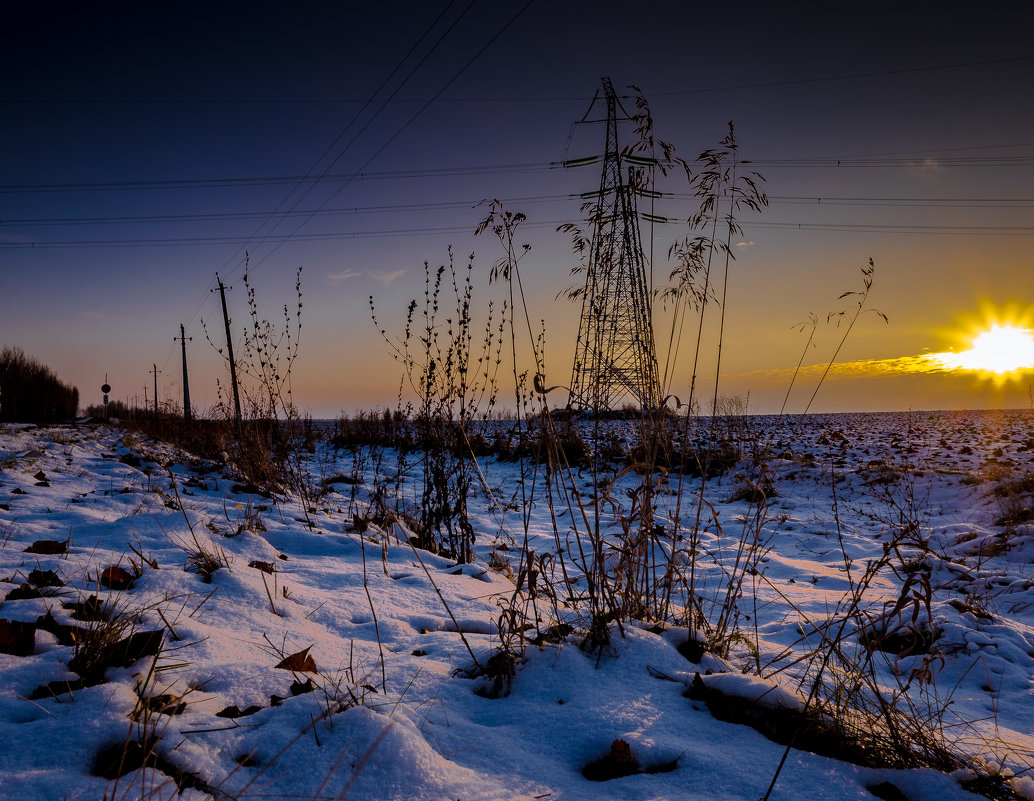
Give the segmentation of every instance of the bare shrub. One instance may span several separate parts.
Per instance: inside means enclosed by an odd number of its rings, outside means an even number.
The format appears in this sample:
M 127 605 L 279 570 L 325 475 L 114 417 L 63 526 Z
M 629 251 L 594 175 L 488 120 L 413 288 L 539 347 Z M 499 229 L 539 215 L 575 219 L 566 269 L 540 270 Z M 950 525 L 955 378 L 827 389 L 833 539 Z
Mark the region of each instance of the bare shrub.
M 391 354 L 402 366 L 405 379 L 418 398 L 413 417 L 413 443 L 420 453 L 422 480 L 418 534 L 420 545 L 465 563 L 471 560 L 475 533 L 468 517 L 467 500 L 477 469 L 471 443 L 474 421 L 488 419 L 496 402 L 496 378 L 501 359 L 501 333 L 494 319 L 494 303 L 487 303 L 487 318 L 475 344 L 476 324 L 473 317 L 473 257 L 458 271 L 449 251 L 449 263 L 433 270 L 425 261 L 425 288 L 422 308 L 414 298 L 408 308 L 403 335 L 395 340 L 378 324 L 372 295 L 370 299 L 371 317 L 389 346 Z

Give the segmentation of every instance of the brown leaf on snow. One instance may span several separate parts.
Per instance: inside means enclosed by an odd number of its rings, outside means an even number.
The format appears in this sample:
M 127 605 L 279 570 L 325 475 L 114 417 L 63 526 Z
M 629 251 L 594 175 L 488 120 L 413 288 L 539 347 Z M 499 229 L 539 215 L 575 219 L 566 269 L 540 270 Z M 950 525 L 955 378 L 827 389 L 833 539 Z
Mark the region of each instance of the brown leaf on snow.
M 276 665 L 277 668 L 304 673 L 316 673 L 317 669 L 313 658 L 309 654 L 310 646 L 298 652 L 285 657 L 281 662 Z
M 99 581 L 101 585 L 116 591 L 130 590 L 133 586 L 136 576 L 125 569 L 117 565 L 113 565 L 106 568 L 101 572 Z

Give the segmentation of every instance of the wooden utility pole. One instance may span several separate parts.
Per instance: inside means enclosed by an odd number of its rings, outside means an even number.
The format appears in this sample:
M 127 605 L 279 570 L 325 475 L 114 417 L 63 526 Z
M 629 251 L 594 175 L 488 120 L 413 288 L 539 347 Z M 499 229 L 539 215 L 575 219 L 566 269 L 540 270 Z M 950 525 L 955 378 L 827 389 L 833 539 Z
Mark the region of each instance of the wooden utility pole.
M 181 343 L 182 349 L 183 394 L 184 396 L 183 404 L 184 414 L 184 420 L 188 422 L 192 420 L 192 415 L 190 403 L 187 364 L 186 357 L 185 342 L 193 338 L 185 338 L 185 332 L 184 325 L 180 324 L 181 333 L 178 338 L 174 337 L 174 342 L 178 339 Z
M 157 381 L 157 376 L 158 372 L 156 364 L 153 363 L 154 389 L 154 414 L 157 419 L 159 412 L 158 396 Z
M 233 352 L 230 325 L 225 297 L 225 288 L 217 273 L 218 290 L 220 294 L 222 306 L 231 378 L 234 407 L 235 423 L 240 434 L 242 420 L 235 361 Z

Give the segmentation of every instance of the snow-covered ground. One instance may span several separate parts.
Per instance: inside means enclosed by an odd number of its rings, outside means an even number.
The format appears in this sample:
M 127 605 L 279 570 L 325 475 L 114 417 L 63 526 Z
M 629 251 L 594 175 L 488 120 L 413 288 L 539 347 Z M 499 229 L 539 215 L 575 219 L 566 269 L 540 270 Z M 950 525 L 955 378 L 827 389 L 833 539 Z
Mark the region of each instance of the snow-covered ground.
M 541 556 L 557 549 L 552 518 L 540 484 L 529 502 L 521 501 L 519 463 L 481 460 L 486 486 L 471 495 L 477 559 L 467 566 L 410 546 L 400 522 L 355 526 L 379 474 L 389 478 L 398 463 L 392 451 L 381 462 L 321 446 L 312 470 L 361 482 L 336 481 L 308 514 L 294 497 L 263 497 L 226 466 L 200 462 L 139 436 L 103 426 L 0 429 L 0 581 L 0 775 L 1 799 L 195 798 L 506 799 L 757 799 L 765 795 L 785 749 L 750 726 L 716 719 L 705 702 L 685 695 L 697 672 L 709 687 L 776 706 L 799 707 L 809 692 L 795 658 L 816 648 L 816 630 L 833 618 L 852 586 L 901 530 L 909 530 L 900 559 L 910 572 L 881 571 L 863 601 L 878 611 L 908 582 L 917 593 L 930 589 L 931 654 L 880 655 L 879 670 L 890 694 L 894 677 L 929 671 L 912 685 L 918 709 L 937 711 L 947 739 L 994 771 L 1001 767 L 1015 792 L 1034 800 L 1034 575 L 1034 416 L 1023 411 L 752 418 L 742 434 L 767 446 L 771 488 L 756 569 L 746 575 L 730 657 L 689 662 L 680 651 L 687 629 L 632 622 L 611 628 L 611 644 L 601 651 L 582 649 L 584 612 L 559 599 L 557 610 L 575 631 L 527 646 L 507 696 L 487 698 L 485 677 L 470 677 L 474 655 L 483 665 L 499 647 L 499 612 L 512 597 L 524 535 L 521 510 L 529 509 L 527 546 Z M 912 801 L 975 798 L 961 784 L 971 773 L 865 767 L 792 748 L 770 798 L 855 799 L 903 797 Z M 709 482 L 705 494 L 714 511 L 700 536 L 700 584 L 705 604 L 722 594 L 721 572 L 752 514 L 742 464 Z M 582 768 L 609 755 L 636 772 L 603 783 L 586 779 Z M 137 755 L 140 741 L 158 754 L 144 770 L 123 771 Z M 677 500 L 673 475 L 661 486 L 658 520 Z M 626 503 L 639 478 L 629 471 L 609 493 Z M 593 495 L 592 474 L 574 471 L 572 478 L 584 499 Z M 406 503 L 418 499 L 415 468 L 399 485 Z M 550 601 L 542 596 L 540 629 L 555 621 Z M 900 620 L 927 610 L 919 603 L 898 611 Z M 686 482 L 682 496 L 689 507 L 699 480 Z M 226 565 L 206 571 L 204 554 Z M 558 504 L 560 532 L 571 530 Z

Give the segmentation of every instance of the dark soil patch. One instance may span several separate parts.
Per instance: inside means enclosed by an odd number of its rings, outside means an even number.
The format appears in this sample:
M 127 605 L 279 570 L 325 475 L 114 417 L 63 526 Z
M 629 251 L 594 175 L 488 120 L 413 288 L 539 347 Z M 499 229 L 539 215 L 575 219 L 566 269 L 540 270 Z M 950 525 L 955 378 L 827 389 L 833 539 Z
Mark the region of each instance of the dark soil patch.
M 262 710 L 262 707 L 257 705 L 251 705 L 242 710 L 236 705 L 230 705 L 214 714 L 218 717 L 233 719 L 252 715 Z
M 889 782 L 881 782 L 881 783 L 867 786 L 866 789 L 875 796 L 885 801 L 909 801 L 908 797 L 895 785 Z
M 995 618 L 990 613 L 976 602 L 962 599 L 951 599 L 946 603 L 960 613 L 969 613 L 982 620 L 993 622 Z
M 587 764 L 582 770 L 583 776 L 592 781 L 606 781 L 638 773 L 640 769 L 638 761 L 632 753 L 629 745 L 625 740 L 617 739 L 612 742 L 609 753 L 603 757 Z
M 29 656 L 35 651 L 35 634 L 36 626 L 31 623 L 0 618 L 0 653 L 18 656 Z
M 572 625 L 565 623 L 560 623 L 549 626 L 545 631 L 538 632 L 535 637 L 529 641 L 536 646 L 541 646 L 546 643 L 558 643 L 564 641 L 574 630 Z
M 64 646 L 74 646 L 77 640 L 82 638 L 82 634 L 86 630 L 79 627 L 60 623 L 53 617 L 52 613 L 48 612 L 47 614 L 39 617 L 36 621 L 36 629 L 54 634 L 60 644 Z
M 340 474 L 329 478 L 324 481 L 324 486 L 329 486 L 335 484 L 358 485 L 363 483 L 361 479 L 357 477 Z
M 902 658 L 907 656 L 929 654 L 939 636 L 939 632 L 916 626 L 904 626 L 894 629 L 880 629 L 863 631 L 859 634 L 861 641 L 868 649 L 890 654 Z
M 994 801 L 1026 801 L 1025 797 L 1012 790 L 1006 777 L 999 775 L 979 776 L 972 779 L 961 780 L 960 786 L 967 791 L 983 796 Z
M 750 699 L 729 695 L 705 685 L 698 672 L 684 695 L 693 700 L 703 701 L 712 715 L 718 720 L 750 726 L 767 738 L 781 745 L 788 745 L 817 754 L 868 767 L 886 767 L 886 763 L 855 739 L 839 731 L 817 715 L 783 707 L 771 707 Z
M 26 553 L 30 553 L 42 555 L 59 555 L 67 553 L 68 545 L 68 541 L 46 540 L 37 540 L 24 550 Z
M 82 621 L 93 622 L 107 621 L 111 616 L 111 610 L 109 606 L 100 601 L 96 595 L 87 597 L 84 601 L 63 604 L 64 609 L 71 611 L 74 619 Z
M 141 740 L 117 742 L 101 749 L 95 758 L 92 771 L 93 775 L 112 781 L 141 768 L 156 770 L 169 776 L 176 784 L 180 792 L 186 789 L 195 789 L 214 796 L 218 794 L 215 788 L 203 781 L 196 775 L 183 770 L 174 765 L 157 750 L 160 738 L 150 737 Z
M 272 497 L 271 493 L 255 484 L 250 482 L 243 484 L 234 484 L 232 487 L 232 492 L 240 494 L 253 494 L 268 499 Z
M 55 587 L 59 587 L 64 586 L 64 583 L 55 571 L 35 569 L 29 572 L 28 579 L 29 583 L 38 588 Z
M 139 706 L 132 716 L 134 720 L 138 720 L 146 712 L 153 714 L 162 714 L 171 716 L 181 714 L 186 710 L 187 704 L 178 696 L 168 693 L 164 693 L 151 696 L 139 698 Z
M 484 664 L 481 675 L 488 679 L 488 684 L 475 690 L 477 695 L 491 699 L 497 699 L 508 695 L 511 684 L 516 675 L 517 657 L 505 651 L 497 651 Z
M 643 765 L 633 753 L 628 743 L 622 739 L 616 739 L 611 743 L 610 750 L 606 755 L 585 765 L 582 770 L 583 777 L 591 781 L 602 782 L 642 773 L 657 773 L 670 772 L 678 768 L 678 759 L 651 765 Z
M 109 643 L 100 638 L 94 643 L 89 636 L 78 644 L 77 653 L 68 663 L 68 667 L 86 681 L 101 681 L 107 669 L 111 667 L 127 667 L 139 659 L 157 654 L 161 647 L 164 633 L 160 630 L 136 632 L 125 638 L 114 643 Z
M 7 594 L 5 600 L 10 601 L 39 598 L 43 597 L 43 591 L 27 582 L 23 583 Z
M 100 683 L 102 680 L 88 681 L 81 679 L 60 680 L 50 681 L 35 688 L 29 695 L 29 700 L 41 700 L 59 696 L 65 694 L 72 693 Z
M 676 646 L 676 650 L 685 658 L 693 664 L 699 664 L 706 650 L 705 642 L 698 640 L 690 638 Z

